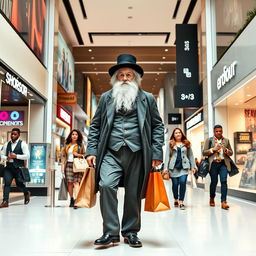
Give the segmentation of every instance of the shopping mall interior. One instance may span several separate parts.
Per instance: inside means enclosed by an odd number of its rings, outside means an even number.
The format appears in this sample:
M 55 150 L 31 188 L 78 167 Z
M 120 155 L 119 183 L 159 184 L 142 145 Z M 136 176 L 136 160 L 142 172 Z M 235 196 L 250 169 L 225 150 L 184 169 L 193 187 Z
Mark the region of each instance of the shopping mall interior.
M 253 234 L 256 223 L 254 218 L 256 207 L 256 70 L 255 62 L 256 54 L 255 36 L 256 30 L 256 0 L 121 0 L 37 0 L 0 0 L 0 148 L 1 152 L 0 167 L 7 164 L 4 159 L 13 128 L 20 128 L 20 138 L 28 147 L 31 156 L 26 162 L 31 181 L 25 183 L 31 194 L 29 205 L 23 205 L 24 198 L 13 178 L 10 188 L 9 207 L 0 208 L 0 248 L 4 255 L 53 256 L 96 255 L 154 254 L 191 256 L 206 255 L 222 256 L 228 254 L 238 256 L 242 255 L 251 256 L 256 254 L 253 245 Z M 68 136 L 73 129 L 80 130 L 86 149 L 90 138 L 90 129 L 102 95 L 112 89 L 109 69 L 116 65 L 121 54 L 129 54 L 136 57 L 136 62 L 144 71 L 141 83 L 141 89 L 153 95 L 164 127 L 163 168 L 168 168 L 170 138 L 175 128 L 181 129 L 191 144 L 194 159 L 204 160 L 203 153 L 207 138 L 214 136 L 214 125 L 222 125 L 223 136 L 229 140 L 233 154 L 230 158 L 239 170 L 236 175 L 227 177 L 227 198 L 230 208 L 227 212 L 221 208 L 222 182 L 218 180 L 215 207 L 209 206 L 211 176 L 188 175 L 184 202 L 186 209 L 182 211 L 174 206 L 173 186 L 172 179 L 163 181 L 172 210 L 152 213 L 143 210 L 146 200 L 142 199 L 141 230 L 138 235 L 144 246 L 140 249 L 133 249 L 123 242 L 102 247 L 94 246 L 94 240 L 102 235 L 102 218 L 100 208 L 100 193 L 96 193 L 96 207 L 70 207 L 70 195 L 59 201 L 63 177 L 63 154 Z M 118 188 L 119 218 L 123 214 L 124 188 Z M 6 178 L 3 173 L 0 177 L 0 202 L 4 201 Z

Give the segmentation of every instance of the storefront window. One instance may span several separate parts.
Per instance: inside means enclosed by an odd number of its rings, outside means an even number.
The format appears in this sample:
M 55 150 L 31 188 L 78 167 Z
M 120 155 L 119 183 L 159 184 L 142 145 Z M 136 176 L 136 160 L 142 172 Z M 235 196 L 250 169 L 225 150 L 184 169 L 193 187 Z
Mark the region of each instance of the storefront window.
M 10 22 L 15 28 L 19 34 L 24 40 L 35 54 L 43 63 L 45 62 L 44 58 L 45 50 L 45 36 L 46 14 L 46 4 L 47 0 L 36 0 L 38 1 L 30 0 L 0 0 L 0 8 L 1 12 Z
M 216 16 L 216 30 L 217 52 L 217 59 L 218 61 L 226 50 L 240 33 L 249 21 L 255 16 L 256 12 L 256 0 L 224 0 L 226 1 L 220 0 L 216 0 L 215 10 Z
M 225 100 L 216 106 L 215 111 L 215 117 L 216 123 L 222 124 L 224 129 L 224 136 L 230 140 L 234 153 L 232 157 L 238 167 L 239 167 L 240 173 L 230 179 L 230 188 L 256 192 L 256 107 L 256 96 L 255 89 L 256 79 L 253 79 L 237 91 L 231 95 Z

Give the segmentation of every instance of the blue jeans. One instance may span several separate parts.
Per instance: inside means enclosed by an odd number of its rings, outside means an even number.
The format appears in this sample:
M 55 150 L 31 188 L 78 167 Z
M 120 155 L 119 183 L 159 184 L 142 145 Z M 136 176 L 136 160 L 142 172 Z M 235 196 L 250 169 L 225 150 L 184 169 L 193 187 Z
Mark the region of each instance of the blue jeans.
M 215 198 L 216 192 L 216 187 L 218 183 L 218 175 L 220 176 L 221 188 L 221 202 L 222 202 L 226 201 L 227 195 L 227 177 L 228 171 L 224 161 L 223 161 L 219 163 L 215 162 L 212 162 L 210 172 L 211 181 L 210 188 L 210 198 Z
M 186 183 L 188 174 L 178 177 L 172 177 L 172 188 L 174 199 L 177 200 L 184 201 L 185 194 L 186 190 Z

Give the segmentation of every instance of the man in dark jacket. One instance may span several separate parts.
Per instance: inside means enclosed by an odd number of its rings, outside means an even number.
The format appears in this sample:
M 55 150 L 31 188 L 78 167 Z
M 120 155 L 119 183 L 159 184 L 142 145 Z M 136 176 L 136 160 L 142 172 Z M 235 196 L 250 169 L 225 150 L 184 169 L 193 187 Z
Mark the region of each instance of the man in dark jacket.
M 227 177 L 228 173 L 231 169 L 230 164 L 230 157 L 233 153 L 230 143 L 228 139 L 223 137 L 223 130 L 221 125 L 214 125 L 214 137 L 208 138 L 205 142 L 203 152 L 203 156 L 208 156 L 211 181 L 210 188 L 210 200 L 209 204 L 213 207 L 215 206 L 215 201 L 214 201 L 218 179 L 218 175 L 220 176 L 221 188 L 221 205 L 222 209 L 228 210 L 229 206 L 226 199 L 227 197 Z
M 24 204 L 28 204 L 30 200 L 30 193 L 23 182 L 20 179 L 20 172 L 19 167 L 25 167 L 25 160 L 29 160 L 29 152 L 27 144 L 19 139 L 20 135 L 20 128 L 13 128 L 11 132 L 11 139 L 9 142 L 5 143 L 1 152 L 1 159 L 8 162 L 7 163 L 4 173 L 4 184 L 3 201 L 0 206 L 0 208 L 4 208 L 9 206 L 9 199 L 10 187 L 13 179 L 15 179 L 16 184 L 19 189 L 24 193 Z
M 129 54 L 123 54 L 117 57 L 117 64 L 109 69 L 109 73 L 111 77 L 112 90 L 107 92 L 102 95 L 96 112 L 91 124 L 88 138 L 87 155 L 88 164 L 92 166 L 96 163 L 96 190 L 100 190 L 100 204 L 103 221 L 103 236 L 95 241 L 95 245 L 105 245 L 121 241 L 119 235 L 120 230 L 120 226 L 117 209 L 118 204 L 117 197 L 117 189 L 122 182 L 125 190 L 123 217 L 121 227 L 121 232 L 125 242 L 132 247 L 141 247 L 142 244 L 137 235 L 141 227 L 141 199 L 145 197 L 146 189 L 150 170 L 161 164 L 163 156 L 162 148 L 164 140 L 164 127 L 158 111 L 156 103 L 153 95 L 140 89 L 141 78 L 143 75 L 143 70 L 140 66 L 136 64 L 136 58 Z

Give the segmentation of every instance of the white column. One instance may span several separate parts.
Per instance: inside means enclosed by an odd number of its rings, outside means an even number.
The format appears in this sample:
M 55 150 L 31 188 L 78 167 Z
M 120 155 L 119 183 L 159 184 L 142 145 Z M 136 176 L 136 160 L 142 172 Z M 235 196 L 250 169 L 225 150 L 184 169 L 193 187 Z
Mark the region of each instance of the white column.
M 214 64 L 216 63 L 217 57 L 216 52 L 217 54 L 216 45 L 216 29 L 215 8 L 215 0 L 206 0 L 205 4 L 206 12 L 206 37 L 207 67 L 207 76 L 208 108 L 208 126 L 209 136 L 213 136 L 214 115 L 212 100 L 212 93 L 211 89 L 213 85 L 212 86 L 211 79 L 211 71 Z
M 48 97 L 46 108 L 46 116 L 45 137 L 45 142 L 47 143 L 51 143 L 52 141 L 52 117 L 53 113 L 52 108 L 53 93 L 54 93 L 53 89 L 53 85 L 54 55 L 54 39 L 55 17 L 55 2 L 55 0 L 48 1 L 48 20 L 47 18 L 48 23 L 46 26 L 46 38 L 49 40 L 46 40 L 47 46 L 46 44 L 47 53 L 46 51 L 46 56 L 47 64 L 46 62 L 48 73 L 48 94 L 47 99 Z

